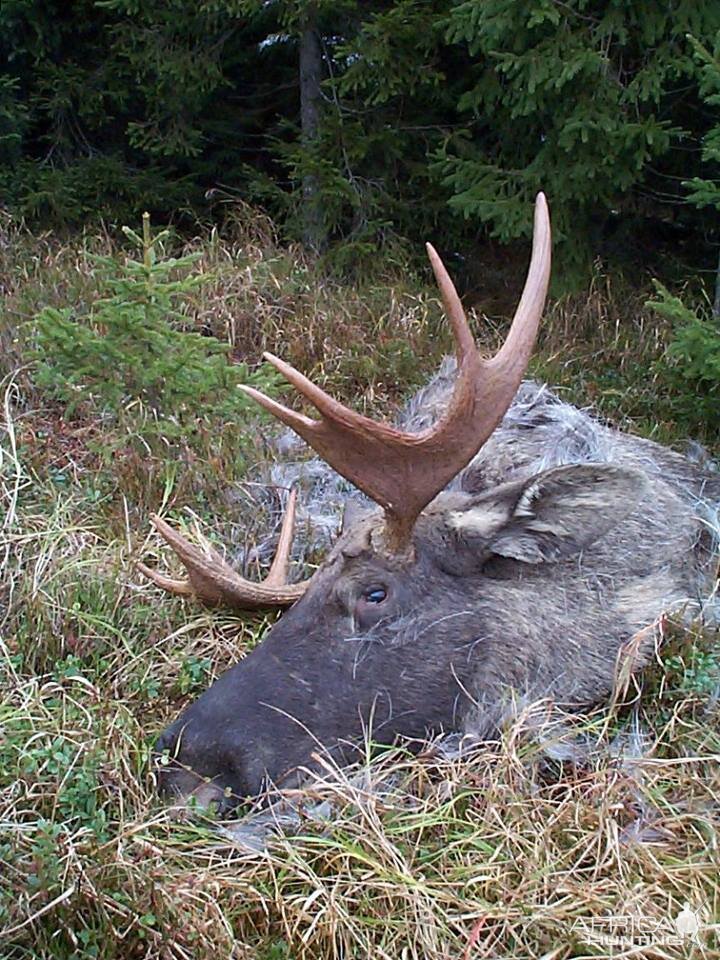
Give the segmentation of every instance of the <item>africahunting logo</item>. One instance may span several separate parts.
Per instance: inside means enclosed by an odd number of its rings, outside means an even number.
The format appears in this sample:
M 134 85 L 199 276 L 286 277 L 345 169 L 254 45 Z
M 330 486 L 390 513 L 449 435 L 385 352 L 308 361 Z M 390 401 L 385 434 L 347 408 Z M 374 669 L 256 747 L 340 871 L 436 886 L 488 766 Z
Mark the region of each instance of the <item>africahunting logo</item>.
M 710 925 L 710 912 L 705 904 L 692 904 L 686 902 L 681 909 L 669 912 L 665 915 L 650 914 L 637 907 L 627 913 L 587 918 L 577 918 L 572 925 L 572 930 L 580 940 L 599 947 L 628 949 L 649 946 L 700 946 L 714 927 Z

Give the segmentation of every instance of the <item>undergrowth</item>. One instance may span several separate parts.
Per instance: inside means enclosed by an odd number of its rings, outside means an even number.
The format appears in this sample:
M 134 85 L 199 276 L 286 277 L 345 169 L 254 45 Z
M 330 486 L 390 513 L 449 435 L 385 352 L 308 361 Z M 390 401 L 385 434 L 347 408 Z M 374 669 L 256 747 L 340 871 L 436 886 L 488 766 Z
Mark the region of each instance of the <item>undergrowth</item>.
M 720 798 L 717 649 L 706 631 L 673 626 L 661 662 L 612 707 L 559 728 L 545 723 L 542 705 L 507 728 L 501 741 L 463 760 L 385 752 L 364 774 L 378 789 L 364 788 L 343 772 L 316 786 L 316 800 L 331 799 L 336 811 L 330 824 L 308 822 L 298 837 L 274 840 L 263 854 L 245 852 L 211 820 L 177 820 L 157 801 L 148 759 L 153 739 L 182 706 L 260 639 L 271 620 L 244 620 L 165 597 L 138 576 L 133 563 L 158 545 L 146 522 L 150 510 L 194 511 L 208 529 L 237 544 L 254 509 L 240 484 L 250 461 L 263 455 L 263 425 L 248 411 L 218 431 L 201 410 L 196 438 L 178 456 L 139 447 L 126 421 L 80 405 L 70 412 L 44 392 L 28 352 L 37 335 L 36 317 L 48 308 L 89 316 L 104 293 L 96 255 L 120 259 L 128 252 L 107 234 L 63 244 L 8 228 L 0 239 L 4 315 L 0 322 L 2 427 L 0 450 L 0 953 L 3 960 L 118 960 L 127 958 L 296 960 L 314 957 L 468 960 L 480 956 L 563 958 L 631 955 L 597 937 L 609 915 L 624 918 L 614 934 L 634 936 L 633 957 L 712 956 L 716 948 L 710 931 L 696 948 L 678 941 L 673 921 L 687 902 L 708 924 L 720 905 L 717 835 Z M 184 293 L 184 327 L 224 344 L 235 359 L 253 365 L 265 348 L 280 354 L 363 411 L 390 414 L 405 394 L 425 379 L 450 345 L 434 291 L 419 277 L 386 276 L 363 288 L 342 288 L 319 278 L 297 252 L 277 246 L 269 222 L 240 212 L 228 230 L 167 251 L 174 256 L 196 254 L 193 267 L 206 280 Z M 534 370 L 577 402 L 594 404 L 603 415 L 658 440 L 681 444 L 690 425 L 663 377 L 663 360 L 673 330 L 643 305 L 648 296 L 599 276 L 587 295 L 551 304 Z M 508 319 L 472 321 L 488 348 L 501 341 Z M 702 440 L 717 442 L 710 422 L 694 424 Z
M 102 420 L 125 428 L 126 433 L 139 439 L 147 450 L 160 441 L 168 458 L 175 448 L 193 449 L 200 422 L 219 432 L 248 416 L 252 403 L 237 387 L 246 384 L 273 393 L 277 375 L 264 369 L 250 372 L 246 363 L 228 363 L 229 346 L 224 340 L 187 329 L 184 310 L 198 286 L 210 279 L 212 274 L 192 272 L 200 252 L 174 257 L 164 256 L 164 243 L 171 236 L 167 230 L 152 236 L 149 214 L 144 214 L 142 237 L 126 227 L 124 233 L 137 249 L 139 259 L 98 256 L 94 259 L 100 294 L 85 315 L 80 315 L 76 306 L 44 308 L 31 323 L 29 339 L 34 342 L 33 381 L 42 395 L 63 405 L 65 420 Z

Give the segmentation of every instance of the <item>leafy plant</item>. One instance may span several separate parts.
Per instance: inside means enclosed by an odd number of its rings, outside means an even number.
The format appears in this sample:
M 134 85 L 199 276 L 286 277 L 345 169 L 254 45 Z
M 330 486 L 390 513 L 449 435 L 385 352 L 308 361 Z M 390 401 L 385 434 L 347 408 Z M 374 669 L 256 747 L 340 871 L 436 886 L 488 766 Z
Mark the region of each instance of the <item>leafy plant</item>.
M 200 691 L 207 686 L 212 665 L 210 659 L 203 657 L 187 656 L 180 665 L 177 687 L 182 695 Z
M 102 277 L 104 295 L 80 315 L 71 307 L 43 309 L 36 319 L 36 383 L 56 400 L 67 404 L 68 417 L 85 407 L 89 413 L 117 419 L 148 441 L 160 437 L 166 442 L 182 437 L 192 445 L 193 434 L 203 420 L 218 423 L 236 420 L 255 406 L 236 387 L 247 383 L 272 392 L 275 378 L 266 372 L 251 372 L 245 363 L 229 363 L 227 344 L 187 329 L 188 320 L 183 308 L 195 289 L 208 279 L 208 275 L 189 272 L 199 253 L 180 257 L 163 257 L 163 242 L 169 237 L 166 230 L 152 238 L 148 213 L 144 215 L 142 237 L 126 227 L 123 232 L 141 250 L 142 259 L 95 258 Z
M 666 354 L 673 361 L 670 367 L 664 362 L 659 372 L 671 382 L 671 386 L 678 393 L 678 407 L 689 427 L 699 430 L 710 436 L 717 434 L 720 429 L 717 412 L 720 407 L 720 329 L 717 324 L 689 308 L 680 298 L 673 294 L 659 281 L 655 281 L 657 298 L 648 302 L 648 306 L 673 324 L 673 334 Z
M 680 689 L 700 697 L 709 697 L 716 696 L 720 690 L 720 660 L 715 650 L 692 645 L 684 656 L 676 655 L 667 659 L 666 666 L 668 672 L 674 672 L 678 680 Z

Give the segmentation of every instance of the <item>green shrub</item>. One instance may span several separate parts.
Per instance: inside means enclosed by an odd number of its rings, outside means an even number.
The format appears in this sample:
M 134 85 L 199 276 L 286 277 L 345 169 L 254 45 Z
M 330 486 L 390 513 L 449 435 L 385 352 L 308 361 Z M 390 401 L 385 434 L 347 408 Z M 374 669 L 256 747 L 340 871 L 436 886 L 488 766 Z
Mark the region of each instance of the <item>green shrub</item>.
M 661 373 L 678 396 L 678 411 L 689 428 L 710 437 L 720 435 L 720 326 L 686 306 L 680 298 L 670 293 L 659 281 L 655 281 L 657 298 L 646 304 L 673 324 L 673 332 L 667 353 L 671 366 L 664 365 Z
M 101 279 L 101 297 L 81 313 L 71 307 L 43 309 L 36 318 L 35 345 L 35 383 L 57 401 L 67 404 L 66 416 L 71 417 L 82 410 L 89 416 L 117 420 L 146 440 L 161 438 L 166 443 L 181 438 L 192 446 L 193 433 L 200 423 L 234 421 L 257 408 L 237 387 L 248 383 L 272 393 L 275 380 L 267 371 L 251 372 L 245 363 L 232 364 L 228 357 L 229 346 L 213 337 L 186 330 L 187 319 L 182 310 L 192 292 L 210 276 L 190 272 L 199 253 L 175 258 L 162 256 L 162 243 L 169 236 L 166 230 L 151 238 L 149 214 L 143 216 L 143 237 L 126 227 L 124 233 L 142 252 L 141 260 L 95 257 Z

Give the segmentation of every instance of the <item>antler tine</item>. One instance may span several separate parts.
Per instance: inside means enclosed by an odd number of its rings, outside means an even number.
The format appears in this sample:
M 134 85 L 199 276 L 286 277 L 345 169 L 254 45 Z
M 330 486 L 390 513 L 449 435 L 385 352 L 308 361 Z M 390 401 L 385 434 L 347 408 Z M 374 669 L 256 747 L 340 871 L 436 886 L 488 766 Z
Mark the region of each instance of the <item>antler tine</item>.
M 297 492 L 293 488 L 289 494 L 286 508 L 283 517 L 280 534 L 274 558 L 267 576 L 264 582 L 266 586 L 286 585 L 294 532 Z
M 476 345 L 467 321 L 464 309 L 455 287 L 440 257 L 432 244 L 426 242 L 426 251 L 441 294 L 446 314 L 450 322 L 456 345 L 456 354 L 459 365 L 463 358 L 476 352 Z
M 531 261 L 523 291 L 509 332 L 503 345 L 491 362 L 506 369 L 511 368 L 518 371 L 518 382 L 523 376 L 532 352 L 544 306 L 550 279 L 551 255 L 551 234 L 549 214 L 545 195 L 541 192 L 537 197 L 534 216 L 533 243 Z
M 273 415 L 292 428 L 329 464 L 381 506 L 387 514 L 383 546 L 392 555 L 409 551 L 413 524 L 421 511 L 474 456 L 499 423 L 517 391 L 533 348 L 549 282 L 551 235 L 545 195 L 539 194 L 536 201 L 532 257 L 525 287 L 506 342 L 493 359 L 483 359 L 478 352 L 457 293 L 436 251 L 428 244 L 428 253 L 457 345 L 458 373 L 453 395 L 445 415 L 432 427 L 418 434 L 409 434 L 383 422 L 376 422 L 340 404 L 293 367 L 268 352 L 263 356 L 317 409 L 320 419 L 310 419 L 248 387 L 241 388 Z
M 184 580 L 170 578 L 139 562 L 138 569 L 158 586 L 176 595 L 195 596 L 209 605 L 225 604 L 242 610 L 266 608 L 276 606 L 290 606 L 304 594 L 308 581 L 295 584 L 287 584 L 287 575 L 294 523 L 296 493 L 292 490 L 283 521 L 278 548 L 267 578 L 259 584 L 242 578 L 211 546 L 202 551 L 158 516 L 151 516 L 152 524 L 178 556 L 187 570 L 188 577 Z
M 170 593 L 180 596 L 194 596 L 194 591 L 188 579 L 180 580 L 166 576 L 138 561 L 136 565 L 138 570 L 145 576 L 158 586 Z

